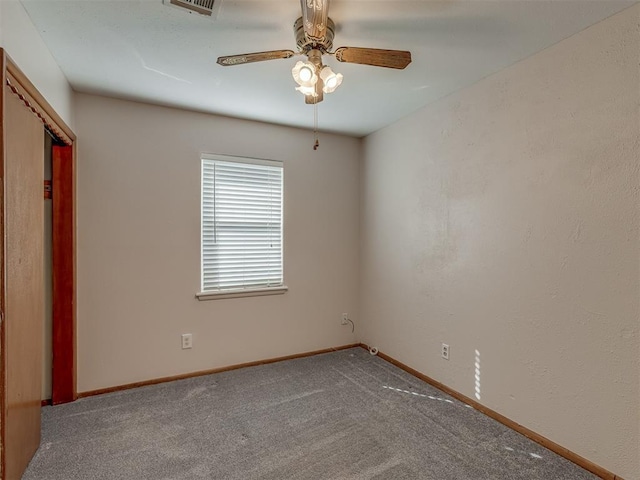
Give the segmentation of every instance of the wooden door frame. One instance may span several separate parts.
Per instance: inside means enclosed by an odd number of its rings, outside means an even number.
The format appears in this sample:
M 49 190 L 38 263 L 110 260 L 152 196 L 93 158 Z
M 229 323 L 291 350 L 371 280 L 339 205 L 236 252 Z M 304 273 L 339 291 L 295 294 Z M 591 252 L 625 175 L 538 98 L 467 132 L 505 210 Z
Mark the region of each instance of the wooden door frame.
M 52 341 L 53 361 L 53 380 L 52 403 L 56 404 L 73 401 L 77 398 L 76 375 L 76 222 L 76 137 L 74 133 L 7 54 L 4 50 L 0 48 L 0 75 L 2 82 L 0 93 L 0 173 L 4 167 L 5 153 L 4 103 L 5 85 L 9 87 L 43 123 L 45 127 L 63 144 L 62 153 L 54 163 L 54 178 L 58 183 L 53 185 L 53 321 Z M 5 377 L 6 360 L 4 312 L 4 293 L 0 293 L 0 366 L 0 448 L 3 444 L 6 406 Z M 5 283 L 3 230 L 0 236 L 0 272 L 3 290 Z M 0 229 L 4 228 L 3 210 L 0 208 Z M 4 468 L 4 449 L 2 449 L 0 466 Z M 0 182 L 0 195 L 4 195 L 3 186 Z
M 73 145 L 53 146 L 52 159 L 52 205 L 53 209 L 52 218 L 52 270 L 53 278 L 52 307 L 52 405 L 70 402 L 77 399 L 76 380 L 76 345 L 75 332 L 76 328 L 75 261 L 75 220 L 74 215 L 75 193 L 74 183 L 75 173 L 74 149 Z
M 6 470 L 5 463 L 5 437 L 7 412 L 6 381 L 5 367 L 7 358 L 5 321 L 4 316 L 5 308 L 5 291 L 6 287 L 5 264 L 5 234 L 4 227 L 5 223 L 4 212 L 5 195 L 4 188 L 6 148 L 5 135 L 5 87 L 6 83 L 6 56 L 4 50 L 0 48 L 0 78 L 2 82 L 0 90 L 0 479 L 4 479 Z

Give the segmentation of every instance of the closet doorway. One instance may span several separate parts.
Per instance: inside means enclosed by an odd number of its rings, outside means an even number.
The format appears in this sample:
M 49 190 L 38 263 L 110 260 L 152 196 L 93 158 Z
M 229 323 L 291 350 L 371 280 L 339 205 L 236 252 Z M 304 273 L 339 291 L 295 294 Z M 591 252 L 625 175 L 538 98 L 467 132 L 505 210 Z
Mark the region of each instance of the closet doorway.
M 0 49 L 0 69 L 3 86 L 0 92 L 1 120 L 0 180 L 0 479 L 19 479 L 40 442 L 40 410 L 42 402 L 43 380 L 45 297 L 45 174 L 45 130 L 56 140 L 51 142 L 51 305 L 52 403 L 62 403 L 75 400 L 75 189 L 74 134 L 18 68 L 10 60 L 4 51 Z

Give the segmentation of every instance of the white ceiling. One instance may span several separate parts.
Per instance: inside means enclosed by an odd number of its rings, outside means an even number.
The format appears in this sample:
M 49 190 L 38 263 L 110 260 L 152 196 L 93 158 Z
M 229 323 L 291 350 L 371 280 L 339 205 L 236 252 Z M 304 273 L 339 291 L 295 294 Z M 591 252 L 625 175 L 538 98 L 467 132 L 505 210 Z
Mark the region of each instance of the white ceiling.
M 313 107 L 305 104 L 302 95 L 295 91 L 290 69 L 300 57 L 223 68 L 214 62 L 219 56 L 277 49 L 296 49 L 292 25 L 300 13 L 300 0 L 223 0 L 216 20 L 164 5 L 161 0 L 21 0 L 24 6 L 74 90 L 274 123 L 311 128 L 313 124 Z M 330 16 L 338 25 L 334 45 L 410 50 L 414 61 L 404 71 L 341 63 L 326 55 L 323 62 L 344 75 L 344 83 L 318 106 L 320 130 L 364 136 L 434 101 L 533 54 L 633 4 L 631 0 L 445 0 L 441 1 L 375 0 L 331 0 Z

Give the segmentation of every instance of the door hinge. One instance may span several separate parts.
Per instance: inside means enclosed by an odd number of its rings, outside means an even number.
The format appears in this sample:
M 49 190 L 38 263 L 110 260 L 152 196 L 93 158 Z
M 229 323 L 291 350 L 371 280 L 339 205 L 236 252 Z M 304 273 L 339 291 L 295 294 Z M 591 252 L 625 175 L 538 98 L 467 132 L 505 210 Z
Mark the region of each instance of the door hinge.
M 52 197 L 52 181 L 50 180 L 44 180 L 44 198 L 47 199 L 51 199 Z

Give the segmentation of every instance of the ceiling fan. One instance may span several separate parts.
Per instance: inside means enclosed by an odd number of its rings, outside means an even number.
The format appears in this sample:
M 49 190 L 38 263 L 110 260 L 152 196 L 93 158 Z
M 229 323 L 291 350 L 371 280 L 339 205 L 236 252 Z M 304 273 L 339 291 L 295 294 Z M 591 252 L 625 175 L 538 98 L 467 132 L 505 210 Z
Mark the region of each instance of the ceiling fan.
M 294 28 L 298 52 L 290 50 L 277 50 L 219 57 L 217 63 L 223 66 L 232 66 L 261 61 L 290 58 L 295 55 L 306 55 L 307 61 L 298 61 L 291 71 L 294 79 L 299 86 L 295 88 L 305 96 L 305 103 L 316 104 L 323 100 L 323 93 L 331 93 L 342 83 L 342 75 L 334 73 L 329 66 L 323 65 L 321 55 L 332 55 L 340 62 L 352 63 L 399 69 L 405 69 L 411 62 L 411 53 L 407 51 L 352 47 L 341 47 L 332 52 L 335 24 L 328 16 L 329 0 L 301 0 L 302 16 L 295 21 Z

